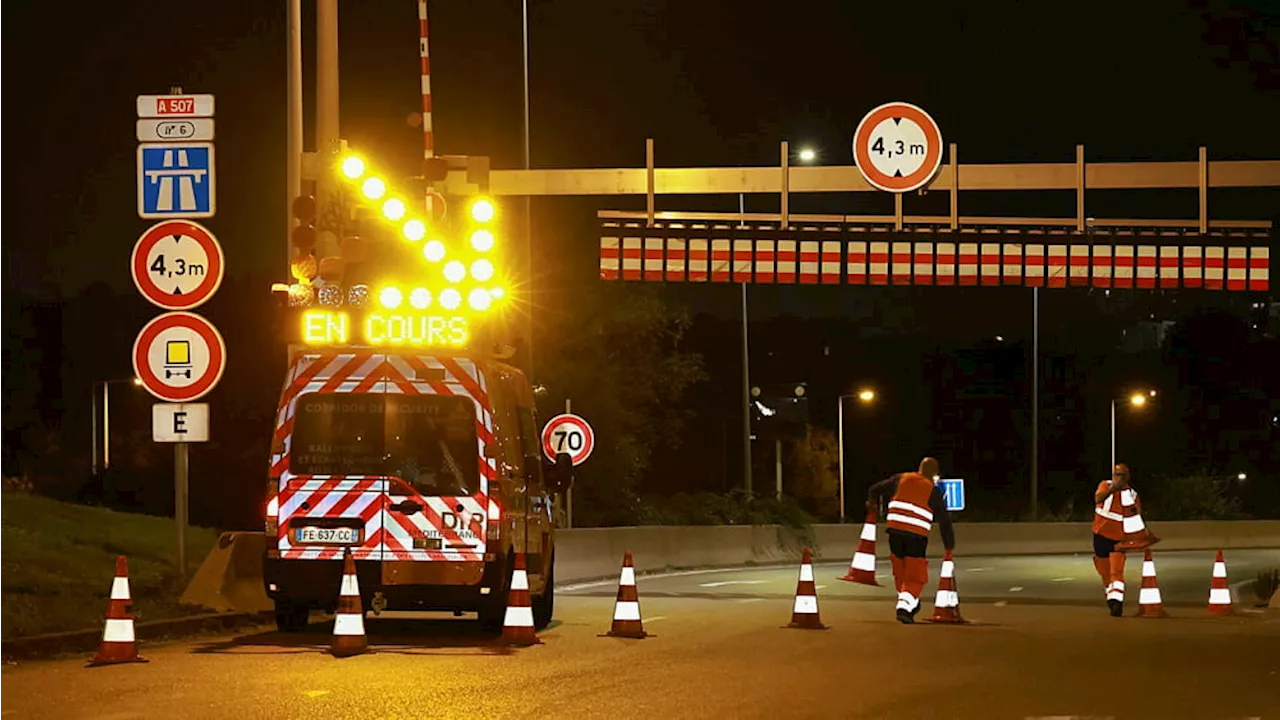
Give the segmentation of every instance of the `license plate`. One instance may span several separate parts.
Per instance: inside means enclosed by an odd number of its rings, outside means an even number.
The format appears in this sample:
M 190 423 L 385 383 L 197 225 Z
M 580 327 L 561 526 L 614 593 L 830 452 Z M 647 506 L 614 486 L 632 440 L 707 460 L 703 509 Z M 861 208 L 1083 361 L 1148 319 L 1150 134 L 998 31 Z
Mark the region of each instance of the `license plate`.
M 296 529 L 297 542 L 304 543 L 327 544 L 353 544 L 359 541 L 359 529 L 350 527 L 335 527 L 331 528 L 321 527 L 304 527 Z

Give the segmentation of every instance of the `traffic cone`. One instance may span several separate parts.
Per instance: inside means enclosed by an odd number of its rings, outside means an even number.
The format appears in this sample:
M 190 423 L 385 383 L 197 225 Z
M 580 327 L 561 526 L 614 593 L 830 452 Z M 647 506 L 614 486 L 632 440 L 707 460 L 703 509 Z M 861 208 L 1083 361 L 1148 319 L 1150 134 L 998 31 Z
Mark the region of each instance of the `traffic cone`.
M 1209 616 L 1229 616 L 1233 614 L 1232 601 L 1228 584 L 1227 573 L 1223 552 L 1219 549 L 1217 553 L 1213 568 L 1213 573 L 1207 611 Z
M 499 643 L 507 645 L 528 646 L 542 643 L 534 631 L 534 623 L 524 553 L 517 551 L 509 589 L 502 636 Z
M 968 623 L 960 614 L 957 588 L 954 576 L 954 565 L 952 551 L 947 549 L 942 563 L 939 583 L 934 602 L 934 614 L 928 618 L 928 622 L 939 623 L 964 624 Z
M 144 662 L 149 662 L 138 654 L 133 619 L 131 614 L 132 604 L 128 579 L 127 560 L 123 555 L 117 558 L 115 576 L 113 580 L 100 649 L 89 663 L 89 667 L 113 664 Z
M 347 657 L 364 653 L 368 651 L 367 639 L 363 623 L 364 615 L 354 560 L 349 547 L 344 549 L 343 575 L 340 588 L 340 594 L 335 614 L 334 628 L 331 643 L 331 654 L 337 657 Z
M 808 629 L 827 629 L 820 619 L 817 596 L 812 565 L 812 556 L 810 548 L 804 548 L 791 621 L 787 628 Z
M 614 615 L 611 627 L 607 636 L 641 639 L 647 637 L 647 633 L 643 630 L 632 556 L 631 551 L 625 551 L 620 576 Z
M 1168 616 L 1162 606 L 1162 597 L 1157 583 L 1156 570 L 1151 551 L 1149 547 L 1145 551 L 1142 569 L 1142 583 L 1139 595 L 1139 606 L 1136 617 L 1153 618 L 1162 618 Z
M 1147 528 L 1138 508 L 1136 494 L 1130 488 L 1121 492 L 1122 516 L 1122 527 L 1125 534 L 1125 539 L 1116 545 L 1116 549 L 1120 552 L 1127 552 L 1143 550 L 1159 542 L 1160 538 L 1153 533 Z
M 882 586 L 877 582 L 875 574 L 876 543 L 876 513 L 868 512 L 861 533 L 858 545 L 846 575 L 837 579 L 878 587 Z

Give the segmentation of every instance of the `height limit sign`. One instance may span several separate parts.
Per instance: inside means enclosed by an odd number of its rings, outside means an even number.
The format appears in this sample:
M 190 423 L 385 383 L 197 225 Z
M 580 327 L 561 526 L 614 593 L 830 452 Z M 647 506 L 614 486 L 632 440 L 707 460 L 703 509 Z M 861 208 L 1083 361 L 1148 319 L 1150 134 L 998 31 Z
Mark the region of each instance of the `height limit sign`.
M 897 193 L 911 192 L 927 184 L 937 172 L 941 164 L 942 152 L 942 137 L 937 123 L 922 108 L 903 102 L 893 102 L 879 106 L 866 115 L 857 127 L 853 143 L 853 152 L 856 165 L 869 184 L 881 190 Z

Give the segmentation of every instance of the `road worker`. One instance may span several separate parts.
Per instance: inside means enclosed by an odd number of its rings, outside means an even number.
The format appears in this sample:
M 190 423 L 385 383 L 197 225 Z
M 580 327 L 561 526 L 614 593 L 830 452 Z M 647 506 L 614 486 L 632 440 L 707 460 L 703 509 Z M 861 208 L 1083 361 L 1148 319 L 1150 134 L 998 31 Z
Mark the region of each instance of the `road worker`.
M 945 548 L 952 551 L 955 545 L 954 530 L 942 489 L 934 484 L 939 472 L 938 460 L 926 456 L 921 462 L 917 472 L 898 473 L 873 485 L 868 490 L 867 510 L 876 511 L 885 496 L 891 496 L 886 517 L 892 569 L 897 592 L 896 619 L 903 624 L 911 624 L 920 607 L 920 599 L 928 579 L 927 545 L 930 531 L 936 517 Z
M 1147 529 L 1141 519 L 1141 503 L 1137 493 L 1130 485 L 1130 468 L 1122 463 L 1114 466 L 1112 479 L 1101 481 L 1095 492 L 1095 516 L 1092 524 L 1094 555 L 1093 562 L 1103 584 L 1106 600 L 1112 616 L 1122 617 L 1125 587 L 1124 571 L 1126 558 L 1125 550 L 1144 549 L 1160 539 Z

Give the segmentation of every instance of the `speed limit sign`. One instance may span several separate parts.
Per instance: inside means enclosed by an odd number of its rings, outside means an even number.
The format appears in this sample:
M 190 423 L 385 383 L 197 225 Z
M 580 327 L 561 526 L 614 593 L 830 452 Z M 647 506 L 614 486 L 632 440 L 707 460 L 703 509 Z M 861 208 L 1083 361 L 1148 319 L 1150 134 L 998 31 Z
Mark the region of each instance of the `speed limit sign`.
M 583 418 L 572 414 L 561 414 L 547 422 L 542 433 L 542 443 L 544 454 L 553 461 L 559 453 L 567 453 L 575 466 L 585 461 L 592 453 L 595 441 L 593 430 Z

